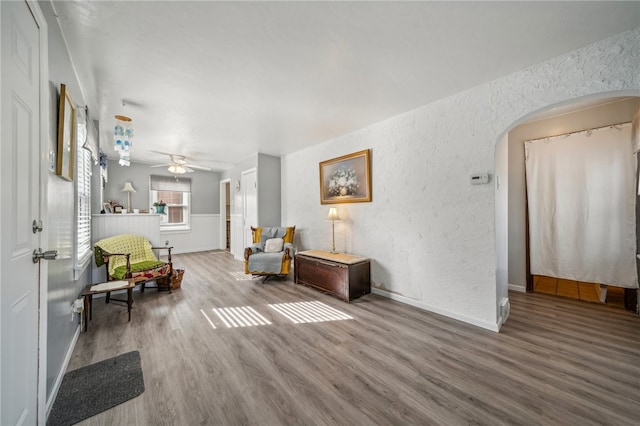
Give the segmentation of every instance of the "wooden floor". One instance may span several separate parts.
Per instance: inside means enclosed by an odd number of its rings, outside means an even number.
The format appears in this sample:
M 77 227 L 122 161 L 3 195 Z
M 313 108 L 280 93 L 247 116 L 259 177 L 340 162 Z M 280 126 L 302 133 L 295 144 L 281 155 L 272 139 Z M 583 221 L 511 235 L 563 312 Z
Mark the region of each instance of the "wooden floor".
M 81 334 L 70 363 L 70 370 L 133 350 L 140 350 L 146 391 L 140 396 L 81 423 L 88 425 L 424 425 L 589 425 L 637 425 L 640 420 L 640 319 L 635 314 L 605 306 L 540 294 L 510 293 L 511 315 L 498 334 L 370 294 L 349 304 L 288 281 L 243 281 L 242 264 L 223 251 L 174 256 L 174 266 L 186 269 L 182 288 L 171 294 L 147 290 L 144 294 L 136 293 L 131 323 L 127 323 L 126 306 L 96 302 L 88 333 Z M 267 304 L 317 300 L 354 318 L 345 320 L 295 324 Z M 211 309 L 250 306 L 272 324 L 228 329 Z
M 600 300 L 600 284 L 570 280 L 546 276 L 537 275 L 533 275 L 533 284 L 534 292 L 554 295 L 587 301 L 597 303 L 602 303 Z M 625 297 L 624 288 L 615 286 L 607 286 L 605 302 L 609 306 L 617 307 L 621 309 L 625 309 L 624 299 Z

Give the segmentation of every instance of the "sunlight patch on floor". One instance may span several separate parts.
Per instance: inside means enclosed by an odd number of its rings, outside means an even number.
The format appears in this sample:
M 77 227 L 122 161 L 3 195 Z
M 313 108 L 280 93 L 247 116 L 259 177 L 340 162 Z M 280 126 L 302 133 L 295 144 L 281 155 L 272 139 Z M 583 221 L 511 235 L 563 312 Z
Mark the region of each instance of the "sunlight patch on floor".
M 216 327 L 209 317 L 204 311 L 203 309 L 200 309 L 200 311 L 204 316 L 212 327 L 215 329 L 216 329 Z
M 229 328 L 255 326 L 272 324 L 266 318 L 250 307 L 231 307 L 229 308 L 213 308 L 212 310 L 225 325 Z
M 310 302 L 301 302 L 277 304 L 270 304 L 268 306 L 295 323 L 304 323 L 321 322 L 343 320 L 352 319 L 354 318 L 327 305 L 317 301 Z
M 253 276 L 249 274 L 245 274 L 244 272 L 229 272 L 232 277 L 237 281 L 249 281 L 253 280 Z

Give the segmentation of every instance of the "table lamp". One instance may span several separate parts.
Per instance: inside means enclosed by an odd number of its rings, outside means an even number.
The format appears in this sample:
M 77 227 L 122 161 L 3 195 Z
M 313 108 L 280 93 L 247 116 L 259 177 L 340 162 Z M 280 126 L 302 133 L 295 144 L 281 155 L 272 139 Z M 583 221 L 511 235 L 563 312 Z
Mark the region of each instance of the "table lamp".
M 333 254 L 337 253 L 335 246 L 335 221 L 337 220 L 341 220 L 339 216 L 336 208 L 330 208 L 327 218 L 328 219 L 332 221 L 332 250 L 329 252 Z
M 136 191 L 132 186 L 131 182 L 126 182 L 123 187 L 121 191 L 123 192 L 127 192 L 128 201 L 127 206 L 127 213 L 131 213 L 131 205 L 130 207 L 131 201 L 131 192 L 136 192 Z

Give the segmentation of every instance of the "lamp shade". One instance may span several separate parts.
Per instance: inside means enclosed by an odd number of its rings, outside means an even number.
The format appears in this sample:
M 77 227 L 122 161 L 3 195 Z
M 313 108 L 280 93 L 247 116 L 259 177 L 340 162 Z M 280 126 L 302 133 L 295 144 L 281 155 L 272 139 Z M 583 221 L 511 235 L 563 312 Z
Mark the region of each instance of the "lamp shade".
M 332 220 L 340 220 L 340 218 L 338 214 L 337 209 L 332 207 L 331 209 L 330 207 L 329 213 L 327 217 L 327 219 Z
M 126 182 L 124 185 L 124 186 L 121 191 L 124 192 L 136 192 L 136 191 L 132 186 L 131 182 Z

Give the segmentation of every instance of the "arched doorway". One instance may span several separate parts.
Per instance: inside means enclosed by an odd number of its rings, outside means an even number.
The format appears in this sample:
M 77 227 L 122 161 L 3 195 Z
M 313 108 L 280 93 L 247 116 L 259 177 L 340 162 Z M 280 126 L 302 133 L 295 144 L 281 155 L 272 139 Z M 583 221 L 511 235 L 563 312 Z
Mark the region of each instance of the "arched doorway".
M 504 277 L 497 276 L 497 302 L 507 295 L 507 290 L 524 291 L 531 287 L 528 266 L 528 250 L 526 221 L 526 189 L 524 171 L 524 149 L 521 141 L 631 121 L 640 107 L 640 93 L 627 91 L 618 93 L 604 93 L 576 99 L 547 107 L 525 116 L 513 123 L 499 140 L 496 146 L 496 175 L 508 178 L 501 184 L 508 187 L 507 195 L 496 192 L 496 240 L 498 263 L 502 260 L 507 270 Z

